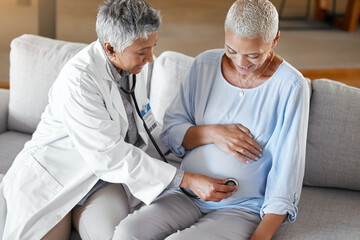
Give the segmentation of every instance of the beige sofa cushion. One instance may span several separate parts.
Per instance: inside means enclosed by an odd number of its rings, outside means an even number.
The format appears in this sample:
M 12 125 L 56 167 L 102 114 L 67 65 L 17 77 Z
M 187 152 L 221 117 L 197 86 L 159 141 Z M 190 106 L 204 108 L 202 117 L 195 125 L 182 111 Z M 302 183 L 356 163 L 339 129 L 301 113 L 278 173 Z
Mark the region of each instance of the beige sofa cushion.
M 179 90 L 181 82 L 185 81 L 188 76 L 191 66 L 195 58 L 179 53 L 170 51 L 166 51 L 161 54 L 155 61 L 151 80 L 150 93 L 150 100 L 154 116 L 157 121 L 161 124 L 163 123 L 163 119 L 166 109 L 169 107 Z
M 33 35 L 26 34 L 15 39 L 11 42 L 10 63 L 10 95 L 8 119 L 8 129 L 28 133 L 33 133 L 40 120 L 40 116 L 48 102 L 48 92 L 50 87 L 57 77 L 59 72 L 63 66 L 69 59 L 87 44 L 83 44 L 67 42 L 45 38 Z

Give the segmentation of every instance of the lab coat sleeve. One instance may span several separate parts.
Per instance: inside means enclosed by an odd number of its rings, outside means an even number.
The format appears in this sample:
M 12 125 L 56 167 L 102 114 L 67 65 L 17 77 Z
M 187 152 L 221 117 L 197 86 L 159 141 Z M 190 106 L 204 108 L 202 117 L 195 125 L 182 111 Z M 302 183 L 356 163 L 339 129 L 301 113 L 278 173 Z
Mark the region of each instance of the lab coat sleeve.
M 187 80 L 180 85 L 179 92 L 170 105 L 166 112 L 164 117 L 164 121 L 163 130 L 159 138 L 165 143 L 165 145 L 169 146 L 173 153 L 178 156 L 182 156 L 185 154 L 185 150 L 182 144 L 184 137 L 186 133 L 190 127 L 195 126 L 194 113 L 194 106 L 196 87 L 197 60 L 195 60 L 190 70 Z
M 300 198 L 304 173 L 305 163 L 305 158 L 306 142 L 308 121 L 310 93 L 308 83 L 304 79 L 289 94 L 287 103 L 282 116 L 282 124 L 277 144 L 273 156 L 273 162 L 267 178 L 264 202 L 260 212 L 262 218 L 266 214 L 271 213 L 280 215 L 284 214 L 288 214 L 286 221 L 294 222 L 296 218 L 298 210 L 297 206 Z
M 161 161 L 150 157 L 142 150 L 130 144 L 126 143 L 120 133 L 122 126 L 110 116 L 101 93 L 98 86 L 92 81 L 90 76 L 83 73 L 79 79 L 70 79 L 62 82 L 63 86 L 61 95 L 62 97 L 60 106 L 62 107 L 63 121 L 69 135 L 76 147 L 78 149 L 91 170 L 101 179 L 108 182 L 123 183 L 128 186 L 133 195 L 147 204 L 151 203 L 167 186 L 172 180 L 176 172 L 176 168 Z

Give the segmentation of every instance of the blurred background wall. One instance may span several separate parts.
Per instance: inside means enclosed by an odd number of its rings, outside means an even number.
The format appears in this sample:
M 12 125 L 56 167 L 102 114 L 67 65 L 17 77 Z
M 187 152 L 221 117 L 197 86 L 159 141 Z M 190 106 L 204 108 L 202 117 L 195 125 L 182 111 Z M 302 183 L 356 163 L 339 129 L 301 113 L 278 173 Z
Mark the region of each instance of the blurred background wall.
M 96 40 L 95 25 L 96 15 L 98 6 L 104 0 L 0 0 L 0 81 L 8 81 L 10 43 L 12 39 L 25 33 L 36 34 L 44 34 L 43 28 L 55 34 L 56 39 L 79 42 L 89 43 Z M 296 67 L 301 69 L 326 68 L 360 67 L 360 30 L 353 33 L 342 31 L 330 24 L 313 20 L 314 5 L 312 0 L 309 19 L 302 19 L 295 21 L 282 20 L 280 24 L 281 38 L 276 50 L 279 54 Z M 148 0 L 153 7 L 161 10 L 163 22 L 160 32 L 155 54 L 158 55 L 167 50 L 177 51 L 189 55 L 194 56 L 208 49 L 223 47 L 224 30 L 223 26 L 226 13 L 233 2 L 232 0 Z M 287 0 L 283 10 L 282 18 L 305 16 L 307 0 Z M 340 15 L 344 13 L 347 1 L 337 1 L 335 14 Z M 272 0 L 274 4 L 279 10 L 282 0 Z M 55 26 L 54 29 L 49 30 L 49 26 Z

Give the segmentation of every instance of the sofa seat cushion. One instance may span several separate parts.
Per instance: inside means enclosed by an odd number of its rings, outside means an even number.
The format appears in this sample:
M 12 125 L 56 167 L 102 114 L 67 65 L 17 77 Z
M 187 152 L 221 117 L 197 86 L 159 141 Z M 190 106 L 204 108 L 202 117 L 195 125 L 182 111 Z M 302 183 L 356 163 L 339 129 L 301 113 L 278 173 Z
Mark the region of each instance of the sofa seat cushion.
M 359 175 L 360 169 L 360 104 L 360 89 L 337 82 L 325 79 L 320 79 L 312 82 L 312 91 L 310 110 L 306 156 L 306 167 L 304 180 L 304 184 L 310 186 L 327 187 L 344 188 L 354 190 L 360 190 L 360 179 Z
M 295 223 L 282 225 L 273 239 L 278 240 L 286 240 L 290 239 L 295 240 L 299 239 L 314 240 L 348 240 L 359 239 L 360 233 L 360 223 L 359 219 L 360 213 L 360 191 L 354 191 L 330 188 L 304 187 L 302 192 L 301 199 L 299 203 L 299 213 Z
M 13 131 L 6 131 L 8 132 L 1 133 L 0 136 L 0 174 L 2 174 L 6 173 L 9 168 L 17 155 L 23 148 L 25 143 L 31 138 L 31 135 L 17 132 Z

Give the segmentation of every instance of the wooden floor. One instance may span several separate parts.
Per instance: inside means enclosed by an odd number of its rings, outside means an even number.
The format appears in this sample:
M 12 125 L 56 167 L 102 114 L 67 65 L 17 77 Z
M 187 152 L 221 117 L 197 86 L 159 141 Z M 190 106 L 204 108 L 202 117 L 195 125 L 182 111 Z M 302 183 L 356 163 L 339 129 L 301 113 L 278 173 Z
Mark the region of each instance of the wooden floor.
M 345 69 L 312 69 L 300 70 L 301 73 L 306 77 L 312 80 L 323 78 L 325 78 L 338 81 L 348 85 L 360 88 L 360 68 L 349 68 Z
M 9 89 L 9 82 L 0 82 L 0 88 L 7 89 Z

